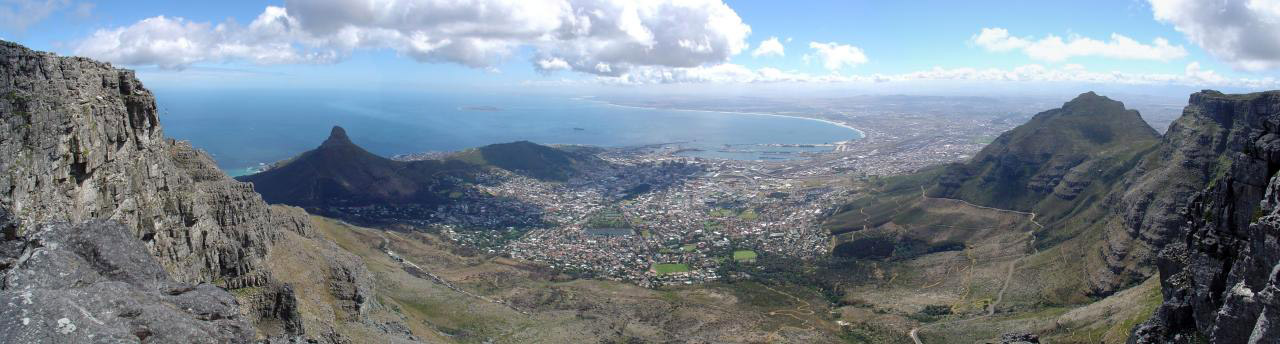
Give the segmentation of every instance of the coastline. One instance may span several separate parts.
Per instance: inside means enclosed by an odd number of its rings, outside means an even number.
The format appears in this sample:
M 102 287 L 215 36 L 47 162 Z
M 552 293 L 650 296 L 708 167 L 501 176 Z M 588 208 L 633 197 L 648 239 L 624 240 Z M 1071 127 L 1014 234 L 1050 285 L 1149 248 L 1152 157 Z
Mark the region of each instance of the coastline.
M 569 101 L 582 101 L 601 104 L 615 107 L 653 111 L 670 111 L 725 114 L 734 115 L 766 116 L 799 119 L 820 122 L 847 129 L 854 132 L 854 137 L 839 141 L 821 143 L 837 145 L 867 138 L 867 133 L 859 129 L 844 123 L 825 119 L 772 113 L 691 109 L 628 105 L 618 104 L 592 97 L 568 97 Z M 231 168 L 219 168 L 225 173 L 232 177 L 236 177 L 254 174 L 262 171 L 268 163 L 260 162 L 250 166 L 242 166 Z M 543 143 L 546 144 L 555 145 L 555 143 Z
M 711 110 L 650 107 L 618 104 L 607 101 L 575 97 L 574 99 L 600 103 L 611 106 L 626 108 L 648 110 L 680 111 L 693 112 L 732 114 L 762 116 L 768 116 L 801 119 L 821 122 L 849 129 L 857 133 L 859 137 L 854 139 L 863 139 L 868 136 L 865 132 L 849 125 L 831 120 L 817 118 L 771 113 Z M 852 141 L 854 138 L 846 141 Z

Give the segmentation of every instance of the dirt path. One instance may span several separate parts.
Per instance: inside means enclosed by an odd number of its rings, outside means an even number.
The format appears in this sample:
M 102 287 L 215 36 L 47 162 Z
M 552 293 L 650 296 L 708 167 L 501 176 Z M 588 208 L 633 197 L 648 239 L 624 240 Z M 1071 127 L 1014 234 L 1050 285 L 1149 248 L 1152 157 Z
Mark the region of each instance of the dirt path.
M 806 325 L 808 327 L 798 327 L 787 325 L 783 325 L 771 333 L 770 337 L 778 336 L 778 333 L 785 328 L 793 328 L 805 331 L 813 331 L 817 329 L 810 321 L 802 318 L 798 315 L 814 315 L 815 311 L 812 310 L 811 303 L 793 295 L 773 288 L 767 285 L 762 284 L 760 285 L 776 293 L 780 294 L 795 300 L 799 305 L 794 309 L 788 309 L 771 311 L 766 314 L 773 316 L 788 316 Z
M 1036 220 L 1037 214 L 1032 212 L 1025 212 L 1013 210 L 995 208 L 977 205 L 964 200 L 948 198 L 932 198 L 937 199 L 949 200 L 961 203 L 972 207 L 999 212 L 1004 212 L 1029 216 L 1028 221 L 1035 227 L 1025 233 L 1028 238 L 1027 244 L 1031 249 L 1032 253 L 1027 253 L 1010 263 L 1000 290 L 997 294 L 997 298 L 992 303 L 987 306 L 987 314 L 957 321 L 963 321 L 974 320 L 993 316 L 997 307 L 1002 301 L 1018 265 L 1021 261 L 1038 251 L 1034 245 L 1036 232 L 1041 230 L 1045 227 Z M 923 327 L 915 327 L 910 330 L 909 336 L 915 344 L 924 344 L 918 337 L 918 331 Z M 929 199 L 923 186 L 920 186 L 922 199 Z
M 996 300 L 991 303 L 988 307 L 988 312 L 987 316 L 993 316 L 996 310 L 996 307 L 1003 299 L 1005 293 L 1009 286 L 1017 266 L 1022 260 L 1032 255 L 1030 254 L 1026 254 L 1010 263 L 1004 281 L 1003 285 L 999 292 L 998 292 Z M 1034 251 L 1034 231 L 1028 231 L 1027 236 L 1032 240 L 1029 240 L 1028 244 Z M 1035 217 L 1033 213 L 1031 217 Z

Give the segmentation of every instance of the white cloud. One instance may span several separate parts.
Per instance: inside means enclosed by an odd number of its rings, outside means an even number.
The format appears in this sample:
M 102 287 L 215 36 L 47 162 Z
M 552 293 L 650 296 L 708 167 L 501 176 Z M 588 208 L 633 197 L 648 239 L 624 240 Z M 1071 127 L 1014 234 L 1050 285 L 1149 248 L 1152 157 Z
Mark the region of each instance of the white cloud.
M 568 69 L 601 75 L 619 75 L 635 67 L 653 66 L 686 68 L 722 63 L 746 49 L 750 29 L 735 12 L 720 0 L 667 0 L 638 2 L 621 0 L 322 0 L 288 0 L 285 7 L 269 7 L 247 27 L 228 22 L 217 24 L 188 22 L 180 18 L 155 17 L 124 27 L 100 30 L 79 43 L 75 53 L 127 64 L 181 67 L 195 63 L 240 60 L 261 63 L 332 62 L 360 49 L 388 49 L 422 62 L 451 62 L 478 68 L 490 67 L 511 56 L 518 48 L 529 47 L 536 55 L 531 62 L 541 71 Z
M 1238 87 L 1258 89 L 1280 88 L 1280 81 L 1275 78 L 1249 79 L 1245 78 L 1235 79 L 1224 77 L 1213 71 L 1201 69 L 1200 64 L 1193 62 L 1187 65 L 1183 74 L 1155 74 L 1091 71 L 1079 64 L 1067 64 L 1059 68 L 1054 68 L 1033 64 L 1006 69 L 994 68 L 936 68 L 900 74 L 874 74 L 852 75 L 829 74 L 819 75 L 768 68 L 753 69 L 732 63 L 688 68 L 647 67 L 637 68 L 618 76 L 602 76 L 592 81 L 608 84 L 734 83 L 769 83 L 784 82 L 807 83 L 871 83 L 925 81 L 959 81 L 1037 83 L 1053 83 L 1062 82 L 1135 85 L 1177 85 L 1203 87 Z
M 557 58 L 552 57 L 538 60 L 535 62 L 535 66 L 538 70 L 543 71 L 568 70 L 570 66 L 567 61 Z
M 832 71 L 837 71 L 844 67 L 852 67 L 869 62 L 866 56 L 860 48 L 850 45 L 841 44 L 833 42 L 828 43 L 810 42 L 809 46 L 822 61 L 825 68 Z
M 1156 38 L 1149 44 L 1144 44 L 1133 39 L 1116 33 L 1110 35 L 1108 42 L 1072 34 L 1065 39 L 1055 35 L 1049 35 L 1041 39 L 1014 37 L 1004 28 L 984 28 L 979 33 L 972 36 L 970 42 L 989 51 L 1004 52 L 1019 50 L 1033 59 L 1054 62 L 1060 62 L 1075 57 L 1102 57 L 1119 59 L 1168 61 L 1184 57 L 1188 54 L 1183 47 L 1173 45 L 1165 38 Z
M 1191 42 L 1203 48 L 1213 56 L 1229 63 L 1241 70 L 1257 71 L 1280 68 L 1280 0 L 1233 0 L 1211 1 L 1181 0 L 1149 0 L 1155 19 L 1171 24 Z
M 1020 38 L 1010 36 L 1007 30 L 1002 28 L 983 28 L 980 33 L 971 37 L 971 42 L 985 48 L 990 51 L 1001 52 L 1005 52 L 1024 48 L 1031 45 L 1031 41 Z
M 148 18 L 127 27 L 97 31 L 88 38 L 78 43 L 75 49 L 76 55 L 83 55 L 129 65 L 154 65 L 166 68 L 182 68 L 198 62 L 223 62 L 233 60 L 246 60 L 261 64 L 284 63 L 315 63 L 335 61 L 338 57 L 336 51 L 328 49 L 306 50 L 298 48 L 286 36 L 297 34 L 290 30 L 290 21 L 282 8 L 270 7 L 247 27 L 242 27 L 232 23 L 214 25 L 188 21 L 181 18 L 157 17 Z
M 1185 68 L 1184 75 L 1194 81 L 1198 81 L 1205 84 L 1225 84 L 1230 83 L 1230 80 L 1210 70 L 1203 70 L 1198 62 L 1191 62 Z
M 756 49 L 751 52 L 752 57 L 769 56 L 785 56 L 784 47 L 777 37 L 771 37 L 762 41 Z
M 69 0 L 4 0 L 0 2 L 0 28 L 17 32 L 23 32 L 32 25 L 43 20 L 53 13 L 69 5 Z

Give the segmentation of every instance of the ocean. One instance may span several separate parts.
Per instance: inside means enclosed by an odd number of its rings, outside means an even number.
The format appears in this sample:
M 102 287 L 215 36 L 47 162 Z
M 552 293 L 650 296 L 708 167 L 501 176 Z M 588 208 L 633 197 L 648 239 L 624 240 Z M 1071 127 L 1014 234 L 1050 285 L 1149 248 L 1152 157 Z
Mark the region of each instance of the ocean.
M 392 92 L 280 91 L 190 91 L 156 90 L 161 122 L 168 137 L 185 140 L 212 154 L 220 167 L 233 175 L 243 174 L 260 165 L 282 160 L 320 145 L 333 125 L 342 125 L 355 143 L 383 156 L 431 151 L 454 151 L 490 144 L 524 140 L 542 144 L 575 144 L 616 147 L 674 143 L 669 147 L 680 155 L 712 158 L 758 160 L 797 158 L 796 152 L 831 151 L 828 144 L 861 138 L 859 131 L 822 121 L 769 115 L 637 108 L 612 105 L 585 97 L 506 95 L 474 95 Z

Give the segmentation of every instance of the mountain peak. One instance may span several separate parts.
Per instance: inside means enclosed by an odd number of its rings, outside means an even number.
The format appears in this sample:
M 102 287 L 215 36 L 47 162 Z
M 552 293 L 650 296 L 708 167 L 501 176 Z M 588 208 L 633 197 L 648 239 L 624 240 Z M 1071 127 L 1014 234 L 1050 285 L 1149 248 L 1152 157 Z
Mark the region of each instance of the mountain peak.
M 1098 94 L 1092 91 L 1090 91 L 1081 94 L 1066 103 L 1066 105 L 1086 103 L 1103 102 L 1118 102 L 1105 96 L 1098 95 Z
M 322 143 L 321 147 L 332 146 L 340 146 L 353 145 L 353 144 L 342 127 L 338 126 L 334 126 L 331 130 L 329 137 Z
M 1062 109 L 1065 113 L 1083 116 L 1109 118 L 1117 116 L 1123 116 L 1132 111 L 1127 110 L 1122 102 L 1095 93 L 1091 91 L 1082 94 L 1063 104 Z M 1132 112 L 1132 117 L 1139 117 L 1136 112 Z

